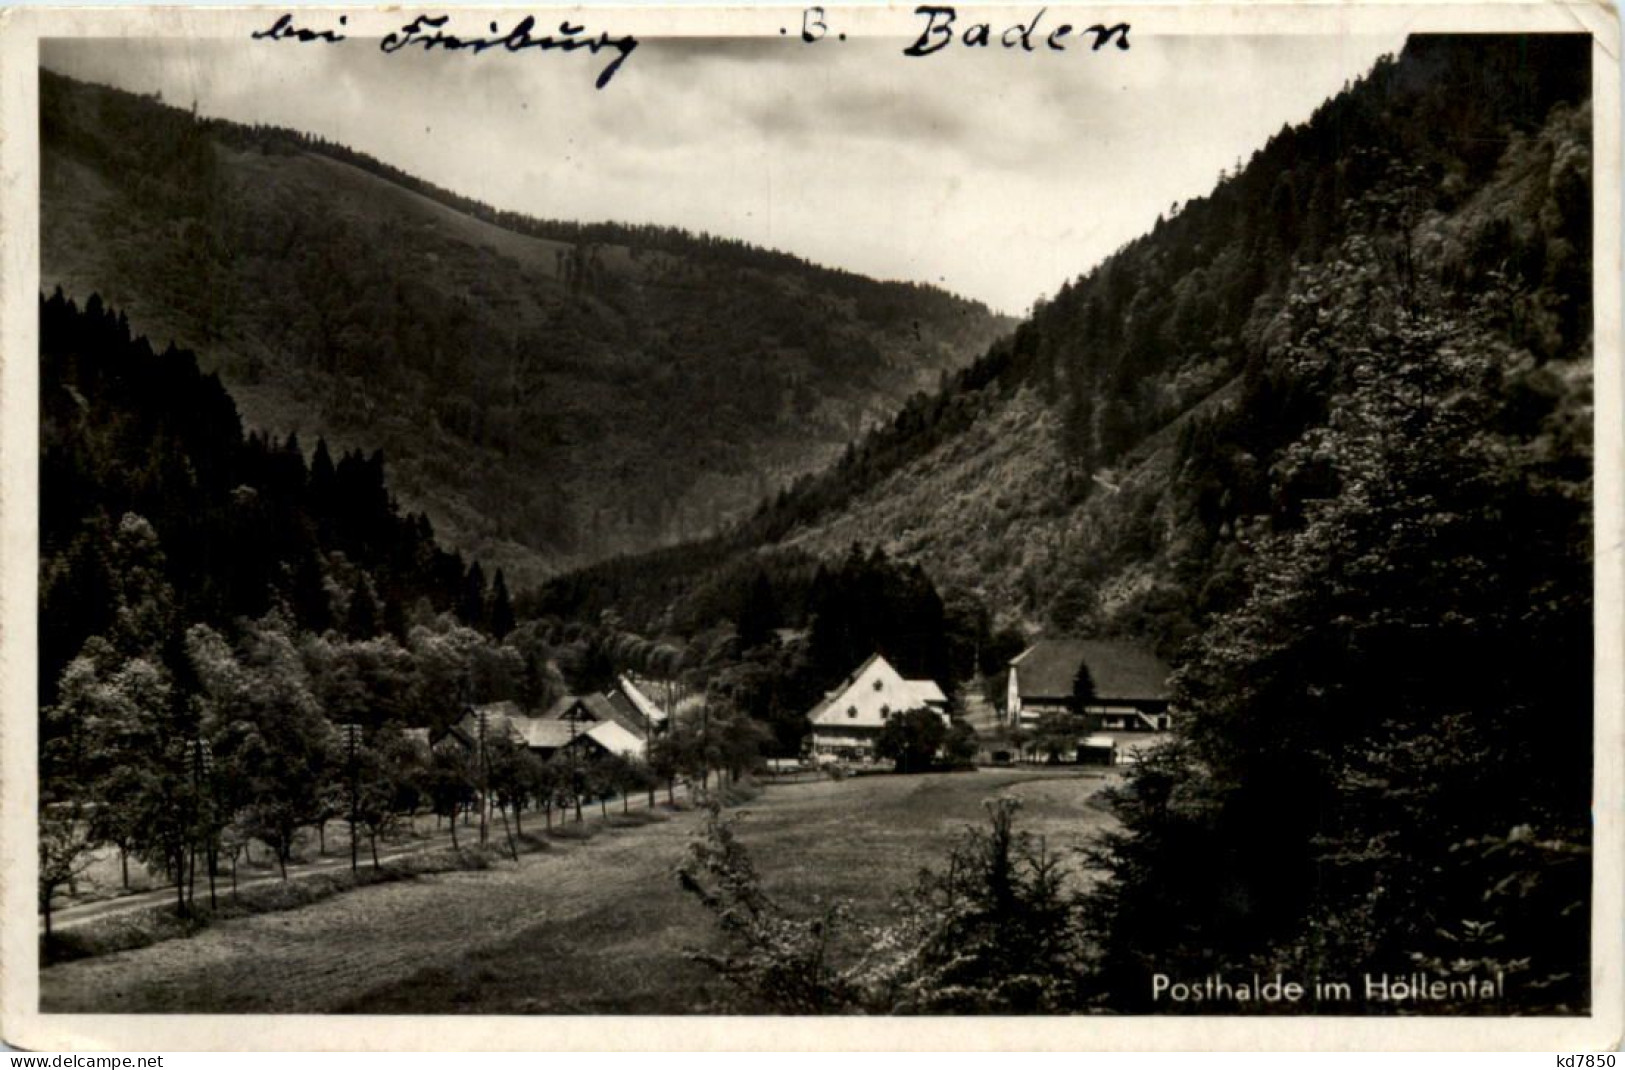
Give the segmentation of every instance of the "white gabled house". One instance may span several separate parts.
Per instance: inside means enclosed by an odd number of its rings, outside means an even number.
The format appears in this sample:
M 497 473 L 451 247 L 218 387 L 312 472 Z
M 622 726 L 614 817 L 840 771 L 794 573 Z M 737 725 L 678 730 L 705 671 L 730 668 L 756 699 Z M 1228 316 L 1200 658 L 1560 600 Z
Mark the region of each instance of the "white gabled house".
M 933 710 L 947 723 L 947 698 L 938 684 L 930 680 L 909 680 L 904 678 L 877 652 L 836 688 L 829 692 L 808 715 L 812 728 L 812 751 L 815 756 L 835 758 L 872 758 L 876 739 L 890 717 L 921 709 Z

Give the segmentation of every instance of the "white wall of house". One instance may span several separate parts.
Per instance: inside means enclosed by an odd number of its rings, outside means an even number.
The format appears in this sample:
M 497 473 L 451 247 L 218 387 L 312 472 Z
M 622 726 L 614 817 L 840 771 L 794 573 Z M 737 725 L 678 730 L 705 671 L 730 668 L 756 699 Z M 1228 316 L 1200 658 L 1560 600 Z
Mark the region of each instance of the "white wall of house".
M 906 680 L 882 657 L 876 656 L 863 666 L 856 676 L 822 702 L 811 715 L 814 754 L 832 754 L 841 751 L 872 751 L 873 740 L 890 717 L 921 709 L 934 709 L 946 723 L 946 696 L 933 680 Z

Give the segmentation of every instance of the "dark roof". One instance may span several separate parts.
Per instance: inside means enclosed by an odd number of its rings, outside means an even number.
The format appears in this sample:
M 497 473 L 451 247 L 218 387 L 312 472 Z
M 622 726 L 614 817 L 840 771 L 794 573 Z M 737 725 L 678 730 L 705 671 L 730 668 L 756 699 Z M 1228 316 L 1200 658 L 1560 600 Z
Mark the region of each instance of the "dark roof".
M 473 737 L 458 724 L 454 724 L 447 727 L 439 734 L 431 738 L 431 747 L 437 747 L 442 743 L 450 740 L 466 749 L 472 749 L 474 744 Z
M 631 699 L 620 688 L 610 692 L 604 697 L 615 713 L 614 721 L 622 727 L 641 737 L 647 733 L 647 720 Z
M 583 696 L 565 696 L 555 702 L 543 716 L 544 720 L 555 721 L 574 719 L 579 721 L 612 722 L 641 738 L 647 734 L 641 715 L 627 702 L 625 712 L 609 697 L 602 694 L 591 694 Z
M 1071 698 L 1079 666 L 1087 665 L 1095 696 L 1104 699 L 1167 699 L 1169 668 L 1148 649 L 1135 641 L 1118 640 L 1048 639 L 1039 641 L 1009 663 L 1017 676 L 1018 691 L 1023 700 Z

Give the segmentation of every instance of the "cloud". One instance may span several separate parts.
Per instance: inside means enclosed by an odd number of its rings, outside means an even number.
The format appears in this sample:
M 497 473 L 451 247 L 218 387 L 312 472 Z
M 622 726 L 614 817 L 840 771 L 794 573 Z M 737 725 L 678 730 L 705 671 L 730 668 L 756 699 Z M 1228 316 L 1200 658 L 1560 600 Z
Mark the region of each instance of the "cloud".
M 973 50 L 958 46 L 924 58 L 904 58 L 902 38 L 801 43 L 794 24 L 784 36 L 753 39 L 646 38 L 604 91 L 592 88 L 603 55 L 384 53 L 370 47 L 266 48 L 240 40 L 44 41 L 41 62 L 64 73 L 197 105 L 204 114 L 300 128 L 350 145 L 441 185 L 500 206 L 549 217 L 660 223 L 743 238 L 872 275 L 942 283 L 1008 311 L 1022 310 L 1147 228 L 1169 204 L 1208 192 L 1220 171 L 1259 148 L 1283 123 L 1296 122 L 1401 41 L 1336 37 L 1136 37 L 1131 52 Z

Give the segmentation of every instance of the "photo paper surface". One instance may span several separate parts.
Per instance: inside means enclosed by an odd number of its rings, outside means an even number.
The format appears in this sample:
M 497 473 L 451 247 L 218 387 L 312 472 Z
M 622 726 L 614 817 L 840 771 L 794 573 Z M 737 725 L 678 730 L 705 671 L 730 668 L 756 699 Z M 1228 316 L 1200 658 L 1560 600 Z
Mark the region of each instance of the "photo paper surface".
M 1614 12 L 1593 5 L 922 6 L 10 10 L 2 27 L 4 434 L 5 1039 L 22 1047 L 1610 1047 L 1620 1034 L 1618 40 Z

